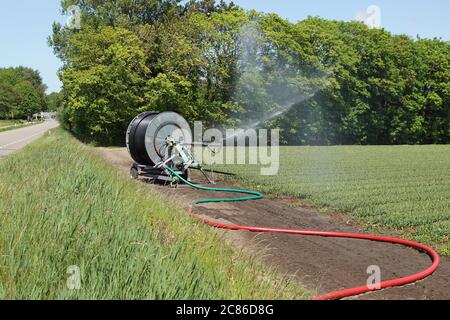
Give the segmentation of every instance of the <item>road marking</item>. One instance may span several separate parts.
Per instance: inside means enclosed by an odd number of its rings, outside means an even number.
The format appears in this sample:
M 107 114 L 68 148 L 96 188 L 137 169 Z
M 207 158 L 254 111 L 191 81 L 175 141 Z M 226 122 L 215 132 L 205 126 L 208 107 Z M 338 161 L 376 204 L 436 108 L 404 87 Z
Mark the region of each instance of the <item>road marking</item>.
M 27 137 L 13 142 L 11 143 L 5 144 L 7 145 L 0 146 L 0 149 L 3 149 L 10 146 L 26 141 L 44 133 L 50 130 L 51 129 L 47 129 L 42 131 Z

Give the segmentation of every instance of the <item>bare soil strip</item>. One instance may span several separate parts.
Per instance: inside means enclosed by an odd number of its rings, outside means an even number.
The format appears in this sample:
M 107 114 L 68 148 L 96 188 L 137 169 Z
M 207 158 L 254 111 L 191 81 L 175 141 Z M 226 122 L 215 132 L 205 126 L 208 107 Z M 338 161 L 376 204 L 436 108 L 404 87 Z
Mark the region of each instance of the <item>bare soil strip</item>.
M 318 238 L 276 234 L 255 234 L 243 232 L 223 232 L 226 238 L 237 246 L 258 254 L 264 262 L 284 274 L 292 275 L 302 286 L 308 289 L 314 294 L 322 294 L 341 289 L 349 288 L 366 284 L 368 278 L 367 267 L 377 265 L 382 269 L 382 281 L 405 276 L 419 272 L 430 265 L 430 259 L 425 255 L 411 249 L 395 245 L 355 240 Z M 257 202 L 210 204 L 197 207 L 196 212 L 218 221 L 242 225 L 266 227 L 343 232 L 362 232 L 357 229 L 344 223 L 337 216 L 320 213 L 318 209 L 303 205 L 298 199 L 275 199 L 267 198 Z M 358 297 L 358 299 L 404 299 L 450 299 L 450 259 L 442 257 L 441 266 L 433 276 L 423 281 L 405 287 L 388 289 Z M 161 192 L 172 201 L 176 200 L 181 206 L 186 207 L 194 200 L 211 197 L 230 196 L 226 194 L 201 191 L 185 186 L 174 189 L 162 186 L 149 185 L 149 190 Z M 98 149 L 109 162 L 125 172 L 129 171 L 131 160 L 125 148 L 103 149 Z M 229 183 L 219 183 L 219 187 L 228 187 Z M 203 182 L 200 176 L 194 176 L 199 182 Z

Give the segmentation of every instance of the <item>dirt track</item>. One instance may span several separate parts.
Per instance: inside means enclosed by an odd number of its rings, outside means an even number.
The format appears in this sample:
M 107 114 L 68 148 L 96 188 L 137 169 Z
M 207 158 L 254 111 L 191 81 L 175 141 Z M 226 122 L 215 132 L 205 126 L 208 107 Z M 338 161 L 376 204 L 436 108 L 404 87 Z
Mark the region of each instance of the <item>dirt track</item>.
M 226 232 L 225 236 L 234 243 L 253 252 L 263 252 L 262 257 L 263 261 L 283 273 L 295 276 L 300 283 L 314 294 L 323 294 L 337 290 L 366 284 L 368 276 L 366 271 L 369 266 L 378 265 L 382 272 L 382 281 L 410 275 L 424 269 L 431 264 L 427 255 L 400 246 L 356 240 L 332 239 L 274 234 L 255 234 L 243 232 Z M 301 200 L 289 199 L 266 199 L 255 202 L 219 204 L 210 204 L 197 207 L 196 212 L 216 220 L 236 224 L 266 227 L 345 232 L 361 232 L 331 215 L 320 214 L 317 209 L 301 205 Z M 358 299 L 450 299 L 450 259 L 442 258 L 440 269 L 431 277 L 418 283 L 399 288 L 388 289 L 358 297 Z M 172 190 L 166 187 L 149 185 L 152 190 L 162 191 L 166 195 L 175 195 L 181 199 L 180 205 L 187 207 L 192 200 L 213 197 L 221 197 L 221 194 L 200 191 L 184 186 Z M 100 148 L 101 153 L 113 164 L 125 172 L 129 171 L 131 160 L 125 148 L 109 149 Z M 228 186 L 225 182 L 218 186 Z

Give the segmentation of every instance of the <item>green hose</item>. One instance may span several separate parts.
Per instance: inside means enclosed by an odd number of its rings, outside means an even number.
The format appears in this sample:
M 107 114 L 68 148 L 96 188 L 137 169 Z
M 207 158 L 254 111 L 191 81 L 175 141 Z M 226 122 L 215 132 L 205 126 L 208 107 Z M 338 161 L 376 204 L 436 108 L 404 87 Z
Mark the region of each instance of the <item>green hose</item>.
M 169 167 L 165 166 L 167 170 L 181 181 L 186 184 L 192 187 L 197 189 L 206 191 L 225 192 L 252 195 L 248 197 L 232 198 L 214 198 L 197 200 L 192 203 L 193 205 L 210 203 L 233 202 L 239 202 L 259 200 L 265 197 L 261 193 L 253 191 L 228 188 L 214 188 L 201 186 L 193 183 L 183 178 L 175 171 Z

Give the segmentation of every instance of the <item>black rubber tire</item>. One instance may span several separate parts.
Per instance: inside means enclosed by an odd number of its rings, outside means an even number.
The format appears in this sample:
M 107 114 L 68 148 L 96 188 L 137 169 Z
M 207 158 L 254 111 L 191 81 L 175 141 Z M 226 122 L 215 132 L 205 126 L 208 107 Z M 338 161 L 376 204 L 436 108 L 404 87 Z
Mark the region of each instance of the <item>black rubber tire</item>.
M 134 161 L 138 164 L 145 166 L 155 166 L 156 164 L 152 162 L 148 155 L 145 144 L 145 139 L 147 128 L 149 124 L 159 113 L 157 112 L 146 112 L 139 115 L 133 120 L 128 129 L 127 134 L 127 145 L 130 155 Z
M 139 178 L 139 168 L 138 170 L 137 166 L 133 165 L 130 170 L 130 175 L 131 179 L 136 180 L 140 179 Z

